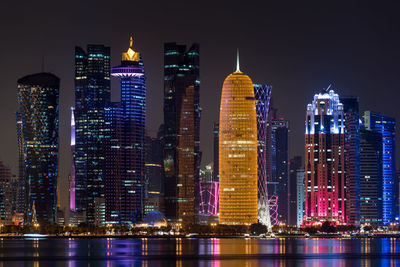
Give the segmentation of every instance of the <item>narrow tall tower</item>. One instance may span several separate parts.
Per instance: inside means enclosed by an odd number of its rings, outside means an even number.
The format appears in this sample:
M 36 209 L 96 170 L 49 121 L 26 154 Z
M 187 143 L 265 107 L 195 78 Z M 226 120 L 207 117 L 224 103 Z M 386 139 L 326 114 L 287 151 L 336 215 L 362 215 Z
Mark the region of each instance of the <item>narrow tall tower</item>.
M 241 72 L 239 68 L 239 57 L 237 60 L 237 70 L 225 79 L 222 90 L 219 126 L 219 175 L 220 183 L 219 190 L 220 212 L 219 223 L 231 225 L 249 225 L 257 222 L 257 179 L 258 175 L 257 170 L 257 120 L 253 84 L 250 77 Z
M 121 87 L 121 102 L 117 103 L 112 103 L 106 110 L 106 118 L 107 132 L 105 136 L 106 140 L 105 200 L 106 208 L 106 221 L 112 223 L 135 223 L 141 220 L 143 216 L 144 206 L 145 162 L 144 154 L 145 152 L 145 127 L 146 105 L 146 92 L 144 66 L 141 54 L 133 50 L 133 39 L 130 37 L 130 44 L 128 50 L 122 56 L 121 65 L 112 68 L 111 76 L 119 78 Z
M 267 226 L 269 231 L 273 230 L 272 229 L 269 206 L 269 201 L 267 189 L 267 131 L 268 113 L 270 108 L 271 86 L 269 85 L 254 84 L 254 90 L 256 105 L 257 119 L 258 161 L 258 216 L 259 222 Z

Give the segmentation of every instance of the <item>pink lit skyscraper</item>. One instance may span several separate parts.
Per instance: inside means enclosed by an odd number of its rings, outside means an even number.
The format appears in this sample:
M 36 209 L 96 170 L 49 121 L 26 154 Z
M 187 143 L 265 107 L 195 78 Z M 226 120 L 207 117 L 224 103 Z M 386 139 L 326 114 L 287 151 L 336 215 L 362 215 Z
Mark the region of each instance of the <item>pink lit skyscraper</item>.
M 347 222 L 346 214 L 345 195 L 345 167 L 344 160 L 345 148 L 344 150 L 345 134 L 344 115 L 343 106 L 339 99 L 339 95 L 329 88 L 315 95 L 313 101 L 307 106 L 306 119 L 305 146 L 305 213 L 303 225 L 309 225 L 326 221 L 332 221 L 342 225 Z

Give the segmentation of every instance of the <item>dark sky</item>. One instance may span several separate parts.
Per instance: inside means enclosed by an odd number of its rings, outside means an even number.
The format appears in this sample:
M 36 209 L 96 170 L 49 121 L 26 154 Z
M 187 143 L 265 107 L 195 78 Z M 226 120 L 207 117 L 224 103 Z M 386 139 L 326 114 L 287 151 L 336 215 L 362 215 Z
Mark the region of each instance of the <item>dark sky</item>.
M 189 44 L 193 42 L 200 42 L 201 58 L 201 105 L 203 110 L 201 124 L 201 148 L 203 152 L 202 166 L 212 161 L 212 122 L 218 120 L 219 103 L 222 84 L 225 77 L 235 69 L 235 49 L 240 48 L 241 70 L 250 76 L 254 83 L 268 83 L 273 85 L 274 106 L 278 108 L 281 116 L 289 120 L 291 129 L 290 144 L 291 155 L 303 155 L 305 107 L 316 92 L 330 84 L 341 95 L 354 95 L 360 97 L 360 110 L 375 110 L 400 120 L 399 94 L 400 30 L 399 7 L 378 1 L 364 1 L 359 4 L 346 2 L 332 1 L 266 1 L 174 1 L 147 0 L 143 1 L 103 1 L 71 1 L 9 1 L 0 8 L 0 114 L 2 121 L 0 159 L 17 171 L 15 112 L 16 108 L 16 82 L 19 77 L 42 71 L 42 58 L 45 58 L 45 71 L 52 72 L 61 78 L 60 109 L 60 183 L 63 202 L 65 203 L 70 160 L 69 147 L 70 106 L 74 104 L 74 45 L 86 47 L 87 44 L 104 44 L 111 47 L 112 65 L 118 65 L 122 51 L 127 50 L 130 34 L 134 36 L 134 48 L 143 54 L 147 79 L 147 131 L 154 136 L 162 120 L 163 74 L 163 43 L 173 41 Z M 118 101 L 119 93 L 118 82 L 113 82 L 113 98 Z M 397 152 L 398 167 L 400 157 Z

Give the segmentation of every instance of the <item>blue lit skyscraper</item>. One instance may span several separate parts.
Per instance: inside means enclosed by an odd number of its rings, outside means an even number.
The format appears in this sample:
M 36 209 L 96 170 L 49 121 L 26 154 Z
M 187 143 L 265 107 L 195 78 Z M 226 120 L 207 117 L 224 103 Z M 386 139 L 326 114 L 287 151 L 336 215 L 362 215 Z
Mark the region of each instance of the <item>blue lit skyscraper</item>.
M 360 172 L 361 176 L 360 183 L 361 187 L 360 206 L 360 220 L 361 224 L 369 224 L 377 226 L 381 226 L 383 223 L 383 214 L 382 209 L 383 197 L 382 174 L 383 170 L 382 161 L 383 148 L 382 143 L 382 134 L 378 132 L 370 130 L 360 129 Z
M 397 205 L 397 182 L 395 162 L 395 139 L 396 123 L 395 119 L 381 114 L 370 111 L 364 111 L 364 125 L 366 129 L 376 131 L 382 135 L 383 153 L 382 157 L 383 171 L 383 224 L 387 225 L 395 220 L 395 218 L 398 214 Z
M 145 170 L 144 146 L 145 130 L 146 93 L 144 67 L 142 59 L 139 53 L 133 50 L 133 41 L 131 37 L 128 51 L 122 54 L 122 58 L 121 65 L 112 68 L 112 76 L 120 78 L 121 92 L 121 101 L 118 103 L 111 103 L 106 109 L 106 153 L 105 202 L 106 209 L 105 214 L 106 221 L 112 223 L 134 223 L 139 221 L 143 218 L 144 200 Z
M 20 134 L 19 150 L 23 150 L 23 164 L 19 166 L 25 170 L 19 172 L 24 175 L 26 205 L 25 206 L 25 224 L 29 224 L 33 221 L 42 224 L 56 224 L 57 200 L 58 154 L 59 145 L 58 140 L 59 118 L 59 78 L 52 74 L 48 73 L 39 73 L 26 76 L 18 80 L 18 109 L 17 116 L 20 129 Z
M 86 213 L 86 218 L 88 223 L 95 223 L 96 210 L 100 207 L 96 207 L 97 203 L 102 203 L 104 199 L 104 150 L 102 145 L 104 141 L 104 134 L 105 106 L 110 100 L 110 48 L 102 45 L 88 45 L 86 53 L 81 47 L 75 47 L 75 107 L 74 111 L 75 125 L 75 150 L 74 154 L 75 180 L 75 203 L 73 212 Z

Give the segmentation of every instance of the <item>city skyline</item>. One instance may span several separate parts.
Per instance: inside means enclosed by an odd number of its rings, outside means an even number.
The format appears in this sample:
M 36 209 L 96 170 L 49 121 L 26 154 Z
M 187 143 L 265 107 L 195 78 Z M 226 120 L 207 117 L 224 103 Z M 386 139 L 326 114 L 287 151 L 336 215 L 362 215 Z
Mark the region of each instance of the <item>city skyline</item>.
M 247 25 L 244 21 L 250 17 L 250 12 L 245 9 L 245 18 L 238 18 L 238 27 L 248 29 L 250 33 L 243 33 L 253 43 L 249 44 L 230 36 L 233 30 L 229 28 L 229 23 L 222 22 L 205 34 L 200 33 L 207 25 L 199 16 L 206 11 L 207 5 L 200 4 L 197 18 L 200 23 L 192 22 L 176 30 L 162 31 L 161 21 L 166 16 L 155 10 L 155 15 L 160 17 L 155 24 L 157 38 L 149 34 L 150 24 L 145 18 L 139 27 L 133 27 L 128 23 L 112 33 L 111 29 L 104 31 L 90 31 L 82 17 L 76 25 L 64 16 L 60 16 L 60 22 L 55 23 L 59 28 L 60 35 L 54 35 L 54 30 L 44 27 L 42 33 L 32 37 L 29 32 L 30 27 L 42 25 L 42 21 L 34 21 L 23 30 L 21 22 L 17 22 L 4 31 L 10 35 L 5 37 L 4 51 L 10 51 L 12 58 L 5 56 L 1 68 L 5 78 L 1 85 L 4 89 L 1 93 L 2 104 L 0 110 L 4 116 L 6 129 L 2 139 L 4 149 L 0 155 L 4 163 L 11 166 L 15 175 L 17 171 L 17 160 L 14 111 L 16 111 L 15 85 L 17 79 L 28 73 L 36 73 L 41 71 L 43 54 L 45 59 L 44 70 L 51 71 L 61 78 L 60 99 L 60 179 L 66 187 L 69 170 L 69 126 L 70 108 L 73 104 L 73 49 L 74 45 L 101 44 L 111 47 L 112 66 L 118 65 L 119 53 L 125 49 L 126 40 L 132 33 L 136 41 L 135 46 L 146 58 L 147 87 L 149 92 L 147 105 L 155 108 L 147 111 L 149 132 L 154 136 L 162 121 L 157 106 L 162 106 L 162 46 L 164 42 L 175 41 L 186 43 L 199 42 L 202 47 L 201 79 L 202 94 L 200 102 L 203 109 L 201 132 L 201 150 L 203 154 L 202 166 L 212 161 L 212 122 L 217 121 L 219 96 L 223 78 L 233 69 L 236 47 L 240 47 L 241 55 L 242 69 L 258 82 L 272 84 L 274 103 L 291 126 L 290 149 L 291 155 L 302 155 L 303 144 L 302 140 L 304 117 L 299 115 L 307 104 L 309 96 L 330 83 L 343 95 L 360 95 L 360 113 L 368 109 L 381 111 L 385 115 L 396 117 L 395 107 L 396 73 L 394 62 L 400 53 L 395 49 L 400 41 L 392 35 L 399 24 L 389 15 L 385 19 L 379 11 L 377 16 L 385 22 L 395 25 L 384 29 L 376 39 L 376 28 L 381 29 L 385 26 L 364 19 L 375 10 L 366 6 L 356 12 L 354 6 L 348 6 L 346 10 L 340 10 L 339 6 L 320 7 L 321 13 L 311 14 L 301 8 L 309 18 L 299 20 L 301 26 L 294 26 L 294 21 L 299 18 L 294 8 L 285 15 L 283 7 L 278 4 L 268 5 L 268 12 L 272 17 L 265 21 L 260 18 L 250 19 Z M 341 15 L 341 21 L 349 22 L 350 28 L 345 30 L 345 23 L 334 26 L 328 17 L 336 12 Z M 30 42 L 29 55 L 18 53 L 25 42 L 15 42 L 22 35 Z M 219 20 L 215 17 L 224 7 L 222 3 L 217 3 L 209 24 Z M 349 34 L 361 27 L 366 22 L 371 29 L 356 33 L 352 38 Z M 252 26 L 266 25 L 265 33 L 252 31 Z M 368 55 L 371 62 L 378 62 L 374 66 L 364 67 L 365 55 Z M 113 99 L 119 94 L 117 81 L 112 83 Z M 236 7 L 230 7 L 234 18 L 240 12 Z M 73 33 L 69 29 L 69 22 L 75 29 L 82 27 L 81 31 Z M 286 41 L 294 41 L 290 47 L 285 46 L 277 47 Z M 100 5 L 99 10 L 100 14 L 106 13 L 106 8 Z M 95 22 L 101 18 L 96 15 L 92 15 Z M 289 19 L 287 25 L 281 23 L 285 18 Z M 316 20 L 320 21 L 320 27 L 312 23 Z M 353 44 L 344 45 L 345 41 L 354 41 Z M 39 6 L 31 9 L 40 13 Z M 166 10 L 173 12 L 173 5 Z M 64 13 L 72 9 L 64 7 Z M 354 12 L 355 19 L 352 18 L 350 10 Z M 317 51 L 310 51 L 317 47 L 322 47 Z M 300 29 L 304 36 L 295 32 Z M 83 10 L 90 8 L 85 3 Z M 28 64 L 17 64 L 23 60 Z M 29 8 L 21 11 L 24 15 Z M 258 60 L 261 54 L 263 60 Z M 305 70 L 299 70 L 303 65 Z M 231 16 L 224 14 L 226 18 Z

